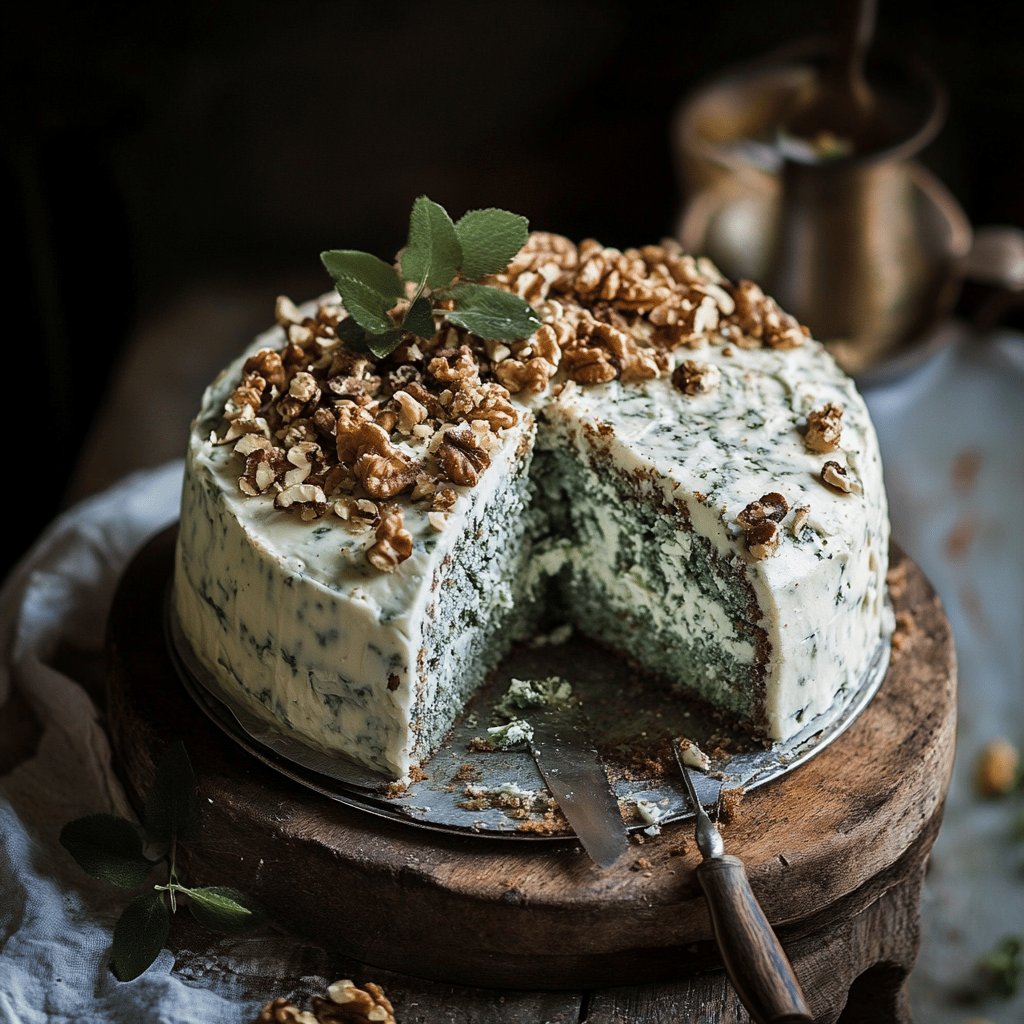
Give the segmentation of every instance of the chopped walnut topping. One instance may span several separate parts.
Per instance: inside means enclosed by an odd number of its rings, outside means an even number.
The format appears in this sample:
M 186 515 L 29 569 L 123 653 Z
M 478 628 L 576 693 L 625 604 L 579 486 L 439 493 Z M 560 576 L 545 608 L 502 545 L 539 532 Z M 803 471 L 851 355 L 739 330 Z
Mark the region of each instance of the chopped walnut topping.
M 364 419 L 351 419 L 347 417 L 338 417 L 336 429 L 336 450 L 339 461 L 344 465 L 352 466 L 360 456 L 369 453 L 384 456 L 390 455 L 394 449 L 387 432 L 377 424 Z
M 674 241 L 619 251 L 588 238 L 578 245 L 555 234 L 533 233 L 503 273 L 486 278 L 487 283 L 524 297 L 536 310 L 542 324 L 531 337 L 508 341 L 483 340 L 442 317 L 453 301 L 435 302 L 436 333 L 430 339 L 408 338 L 382 360 L 342 343 L 338 333 L 348 315 L 337 301 L 323 303 L 312 313 L 280 295 L 274 307 L 282 344 L 250 355 L 224 408 L 224 426 L 212 443 L 234 444 L 240 468 L 239 487 L 245 495 L 274 494 L 276 506 L 313 519 L 330 507 L 354 524 L 350 501 L 396 498 L 428 504 L 435 529 L 456 500 L 452 485 L 473 487 L 524 413 L 511 394 L 545 393 L 567 397 L 576 386 L 649 380 L 671 372 L 671 350 L 679 346 L 790 347 L 802 343 L 808 332 L 749 281 L 733 285 L 708 260 L 692 258 Z M 686 359 L 673 373 L 673 384 L 689 396 L 709 391 L 719 383 L 716 366 Z M 828 424 L 815 413 L 808 417 L 808 446 L 831 443 Z
M 513 394 L 525 391 L 540 393 L 544 391 L 555 371 L 554 367 L 543 358 L 535 357 L 525 362 L 515 359 L 506 359 L 495 367 L 495 374 L 499 381 Z
M 737 516 L 737 520 L 745 530 L 768 520 L 778 523 L 784 518 L 789 509 L 788 502 L 784 496 L 777 492 L 770 492 L 765 494 L 759 499 L 748 504 Z
M 281 295 L 277 297 L 275 304 L 275 320 L 281 326 L 286 328 L 291 324 L 301 323 L 302 317 L 298 308 L 294 302 L 287 296 Z
M 282 360 L 281 354 L 273 349 L 268 348 L 260 350 L 247 359 L 243 367 L 243 374 L 258 373 L 269 385 L 282 388 L 287 380 Z
M 278 509 L 296 509 L 302 519 L 308 521 L 319 518 L 325 514 L 329 507 L 323 489 L 316 485 L 304 483 L 284 488 L 276 494 L 274 505 Z
M 432 510 L 439 511 L 450 511 L 454 506 L 457 500 L 457 494 L 452 487 L 442 487 L 434 494 L 431 506 Z
M 359 456 L 353 467 L 353 473 L 367 493 L 373 498 L 382 499 L 390 499 L 413 487 L 421 466 L 394 448 L 388 455 L 378 455 L 369 451 Z
M 571 380 L 583 384 L 596 384 L 609 382 L 619 376 L 619 370 L 612 364 L 610 355 L 602 348 L 579 347 L 566 351 L 563 355 L 562 364 Z
M 809 506 L 797 506 L 794 510 L 793 518 L 791 524 L 791 532 L 794 537 L 799 539 L 802 535 L 803 528 L 806 524 L 810 514 L 810 510 Z
M 717 365 L 702 363 L 692 360 L 684 360 L 673 372 L 671 380 L 674 386 L 688 396 L 694 396 L 714 390 L 719 384 L 721 379 L 721 373 Z
M 223 438 L 218 441 L 219 444 L 225 444 L 236 440 L 246 434 L 260 434 L 269 439 L 271 433 L 266 419 L 255 415 L 255 411 L 251 405 L 244 405 L 236 416 L 230 420 L 227 431 Z
M 444 382 L 462 381 L 475 378 L 478 372 L 478 364 L 471 348 L 467 345 L 463 345 L 456 351 L 448 349 L 440 351 L 428 364 L 428 371 L 436 380 Z
M 458 485 L 474 486 L 477 482 L 480 474 L 490 463 L 490 458 L 478 437 L 470 430 L 448 430 L 443 436 L 436 452 L 438 460 L 446 478 Z
M 411 434 L 414 427 L 424 421 L 427 417 L 427 408 L 406 391 L 400 390 L 395 392 L 393 397 L 398 406 L 398 416 L 397 425 L 400 432 L 404 434 Z
M 245 470 L 239 481 L 239 486 L 243 493 L 252 496 L 264 493 L 279 482 L 287 467 L 284 450 L 269 446 L 265 448 L 254 448 L 246 457 Z
M 737 515 L 737 521 L 743 529 L 748 550 L 754 558 L 759 560 L 772 556 L 779 548 L 782 534 L 779 524 L 790 508 L 785 497 L 777 492 L 769 492 L 756 501 L 750 503 Z
M 448 514 L 446 513 L 431 510 L 428 514 L 428 521 L 431 527 L 438 531 L 443 531 L 447 525 L 448 519 Z
M 240 384 L 232 394 L 225 414 L 229 416 L 228 409 L 233 408 L 239 411 L 245 406 L 249 406 L 258 411 L 263 403 L 263 396 L 267 386 L 267 381 L 255 371 L 245 374 Z
M 286 487 L 305 482 L 312 472 L 319 468 L 320 462 L 320 446 L 313 442 L 300 442 L 287 450 L 287 461 L 295 468 L 290 470 L 285 474 L 284 483 Z
M 771 347 L 783 349 L 796 347 L 804 343 L 809 335 L 807 328 L 800 325 L 796 319 L 781 309 L 774 300 L 766 296 L 754 282 L 745 280 L 738 283 L 733 290 L 735 305 L 734 321 L 747 338 L 758 339 Z M 742 346 L 743 340 L 736 339 Z
M 807 429 L 804 436 L 805 445 L 809 451 L 825 453 L 836 450 L 840 443 L 842 425 L 843 407 L 833 403 L 829 403 L 819 409 L 812 410 L 807 417 Z
M 829 460 L 823 465 L 820 476 L 823 483 L 833 490 L 842 493 L 862 493 L 862 485 L 850 474 L 848 470 L 839 463 L 833 460 Z
M 781 539 L 781 531 L 777 523 L 771 520 L 766 520 L 745 531 L 745 537 L 748 550 L 754 558 L 760 560 L 770 557 L 778 550 Z
M 394 572 L 400 563 L 411 556 L 413 547 L 412 535 L 404 529 L 403 516 L 401 510 L 395 509 L 384 515 L 375 532 L 375 542 L 367 551 L 366 558 L 374 567 L 383 572 Z
M 380 521 L 380 508 L 373 500 L 348 498 L 336 501 L 333 507 L 335 514 L 345 522 L 351 528 L 359 530 L 374 526 Z

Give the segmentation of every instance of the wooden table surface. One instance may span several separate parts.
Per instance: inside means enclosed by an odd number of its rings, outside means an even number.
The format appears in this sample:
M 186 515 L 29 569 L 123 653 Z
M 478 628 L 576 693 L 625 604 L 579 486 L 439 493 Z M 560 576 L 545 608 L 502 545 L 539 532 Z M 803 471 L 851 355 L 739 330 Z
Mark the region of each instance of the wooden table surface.
M 229 878 L 270 908 L 275 922 L 318 943 L 329 957 L 345 952 L 340 971 L 385 985 L 403 1020 L 743 1021 L 747 1019 L 720 970 L 704 901 L 693 875 L 699 860 L 689 823 L 672 826 L 602 873 L 574 845 L 489 843 L 411 829 L 326 800 L 257 762 L 213 726 L 184 693 L 162 644 L 161 594 L 170 569 L 171 533 L 150 544 L 126 575 L 111 614 L 110 728 L 128 793 L 137 803 L 151 781 L 154 758 L 169 741 L 185 738 L 199 779 L 205 825 L 188 867 L 196 882 Z M 952 765 L 955 697 L 952 644 L 947 622 L 934 593 L 909 558 L 895 554 L 892 592 L 900 627 L 889 671 L 878 695 L 846 733 L 799 769 L 746 796 L 724 833 L 728 850 L 744 859 L 755 891 L 785 944 L 819 1021 L 837 1021 L 856 978 L 884 964 L 890 974 L 867 988 L 874 1021 L 906 1021 L 901 987 L 916 954 L 918 899 L 925 861 L 938 826 Z M 291 991 L 296 979 L 280 978 L 278 991 Z

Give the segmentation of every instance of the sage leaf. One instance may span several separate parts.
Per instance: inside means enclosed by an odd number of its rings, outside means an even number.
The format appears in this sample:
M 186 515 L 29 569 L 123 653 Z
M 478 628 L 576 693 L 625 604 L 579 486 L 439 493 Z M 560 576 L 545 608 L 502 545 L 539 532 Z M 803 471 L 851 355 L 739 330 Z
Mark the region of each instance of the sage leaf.
M 351 318 L 371 334 L 384 334 L 395 326 L 387 312 L 395 303 L 357 279 L 340 277 L 335 279 L 335 285 Z
M 335 329 L 337 337 L 345 344 L 358 349 L 365 348 L 366 332 L 350 315 L 339 322 Z
M 485 276 L 503 271 L 527 241 L 530 225 L 526 218 L 500 209 L 488 208 L 467 212 L 455 225 L 456 234 L 462 251 L 461 273 L 464 278 L 473 281 Z
M 130 981 L 142 974 L 155 960 L 166 943 L 170 927 L 170 915 L 162 893 L 148 893 L 135 898 L 123 912 L 115 927 L 112 946 L 113 967 L 116 977 L 123 982 Z
M 399 275 L 393 266 L 371 254 L 355 250 L 329 250 L 321 253 L 321 260 L 330 275 L 336 279 L 340 278 L 361 283 L 365 288 L 378 294 L 386 300 L 392 300 L 387 308 L 394 304 L 394 300 L 404 296 L 404 286 Z
M 366 334 L 365 341 L 367 347 L 377 358 L 384 358 L 392 352 L 402 343 L 402 332 L 397 329 L 392 329 L 380 334 Z
M 432 288 L 444 287 L 449 284 L 458 272 L 462 256 L 454 225 L 444 208 L 423 195 L 415 200 L 411 213 L 408 241 L 401 258 L 402 274 L 406 280 L 424 284 Z
M 183 888 L 189 899 L 188 905 L 193 917 L 204 927 L 221 932 L 241 932 L 256 926 L 263 920 L 264 913 L 261 907 L 237 889 L 223 886 Z
M 412 305 L 406 314 L 403 324 L 403 329 L 423 339 L 428 340 L 432 338 L 436 331 L 434 319 L 432 313 L 432 304 L 430 300 L 421 296 Z
M 169 746 L 158 761 L 153 785 L 147 796 L 144 819 L 146 831 L 150 837 L 169 843 L 177 839 L 187 840 L 197 838 L 199 825 L 199 804 L 194 772 L 182 741 L 177 741 Z
M 451 322 L 486 340 L 514 340 L 529 337 L 542 325 L 536 313 L 526 302 L 517 296 L 485 285 L 462 283 L 452 287 L 449 292 L 456 304 L 456 309 L 446 313 L 446 318 Z
M 69 822 L 60 832 L 60 844 L 69 852 L 79 866 L 89 875 L 123 888 L 136 888 L 145 881 L 154 865 L 143 855 L 143 840 L 138 828 L 126 819 L 108 814 L 95 814 Z

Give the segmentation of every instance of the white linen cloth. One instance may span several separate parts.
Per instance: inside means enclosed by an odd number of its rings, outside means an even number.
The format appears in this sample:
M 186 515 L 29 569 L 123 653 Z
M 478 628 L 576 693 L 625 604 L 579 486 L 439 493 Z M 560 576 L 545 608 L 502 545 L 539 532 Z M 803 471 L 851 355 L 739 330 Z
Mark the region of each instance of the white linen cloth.
M 59 648 L 99 653 L 109 604 L 122 570 L 138 547 L 177 516 L 181 463 L 134 475 L 58 518 L 12 575 L 0 595 L 0 707 L 14 681 L 44 727 L 37 752 L 0 780 L 0 1024 L 151 1022 L 245 1022 L 268 997 L 297 990 L 324 991 L 324 956 L 281 936 L 218 940 L 200 954 L 162 952 L 152 968 L 132 983 L 119 983 L 108 970 L 112 927 L 130 894 L 86 877 L 57 842 L 63 823 L 99 810 L 126 813 L 126 801 L 110 764 L 110 751 L 98 712 L 81 681 L 53 666 Z M 969 1012 L 951 1001 L 951 993 L 969 979 L 971 964 L 1003 934 L 1024 931 L 1024 885 L 1018 872 L 1024 849 L 1010 837 L 1011 813 L 1008 802 L 978 802 L 969 783 L 974 757 L 985 741 L 999 734 L 1024 741 L 1024 555 L 1020 519 L 1024 493 L 1024 337 L 1007 331 L 980 341 L 961 330 L 959 340 L 908 376 L 866 393 L 882 444 L 896 541 L 922 566 L 942 595 L 958 641 L 961 688 L 960 756 L 924 899 L 922 957 L 910 984 L 916 1016 L 933 1024 L 959 1024 Z M 1024 994 L 1007 1003 L 987 1003 L 975 1011 L 997 1024 L 1024 1020 Z

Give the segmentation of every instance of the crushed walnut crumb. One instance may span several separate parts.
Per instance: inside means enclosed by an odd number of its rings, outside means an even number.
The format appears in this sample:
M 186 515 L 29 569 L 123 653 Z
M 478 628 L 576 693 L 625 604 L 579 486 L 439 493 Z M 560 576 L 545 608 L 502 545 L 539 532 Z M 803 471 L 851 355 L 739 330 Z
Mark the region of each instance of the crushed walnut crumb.
M 713 364 L 702 363 L 692 360 L 684 360 L 673 372 L 671 380 L 674 386 L 688 396 L 694 396 L 708 392 L 718 387 L 721 379 L 721 371 Z
M 821 408 L 812 410 L 807 416 L 807 426 L 804 436 L 804 442 L 807 449 L 814 452 L 825 453 L 835 451 L 840 445 L 842 427 L 843 407 L 834 403 L 828 403 Z
M 862 487 L 859 481 L 849 473 L 848 469 L 844 467 L 839 463 L 833 460 L 829 460 L 823 465 L 820 476 L 821 481 L 832 490 L 839 493 L 853 493 L 858 494 L 862 493 Z
M 781 544 L 782 532 L 779 525 L 789 510 L 788 500 L 778 492 L 768 492 L 759 499 L 748 504 L 735 518 L 743 530 L 748 550 L 755 559 L 761 560 L 773 556 Z
M 404 529 L 402 512 L 395 508 L 383 517 L 375 532 L 375 542 L 367 551 L 366 558 L 373 566 L 383 572 L 393 572 L 400 563 L 411 556 L 413 544 L 411 535 Z

